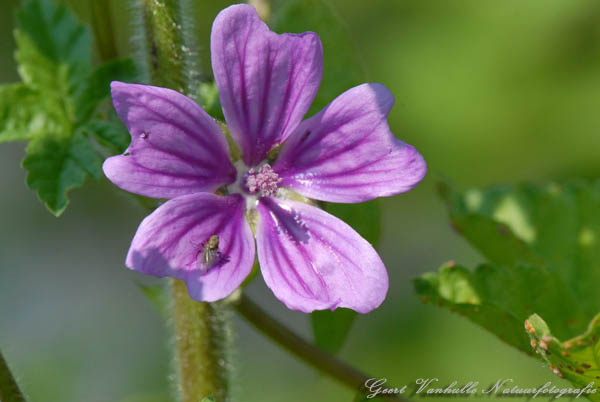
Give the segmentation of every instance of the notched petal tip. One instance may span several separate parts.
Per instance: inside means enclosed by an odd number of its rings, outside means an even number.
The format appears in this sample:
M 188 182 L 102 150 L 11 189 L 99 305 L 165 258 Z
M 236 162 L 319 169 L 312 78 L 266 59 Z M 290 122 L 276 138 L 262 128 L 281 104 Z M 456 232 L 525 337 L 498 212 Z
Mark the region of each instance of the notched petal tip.
M 260 163 L 271 149 L 286 139 L 303 117 L 313 100 L 320 84 L 322 73 L 322 46 L 318 35 L 308 32 L 300 34 L 275 34 L 259 18 L 254 7 L 247 5 L 233 5 L 220 12 L 213 24 L 211 36 L 211 60 L 224 114 L 230 133 L 242 151 L 244 162 L 249 166 L 255 166 Z

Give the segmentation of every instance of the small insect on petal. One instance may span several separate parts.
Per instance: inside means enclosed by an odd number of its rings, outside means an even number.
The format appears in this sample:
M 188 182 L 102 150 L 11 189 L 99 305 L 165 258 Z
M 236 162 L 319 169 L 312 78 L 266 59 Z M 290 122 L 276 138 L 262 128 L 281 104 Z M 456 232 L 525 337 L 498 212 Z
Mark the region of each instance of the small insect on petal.
M 199 255 L 197 258 L 197 268 L 203 272 L 205 272 L 219 263 L 222 259 L 222 254 L 219 250 L 219 235 L 211 235 L 209 239 L 203 244 L 201 249 L 198 253 Z

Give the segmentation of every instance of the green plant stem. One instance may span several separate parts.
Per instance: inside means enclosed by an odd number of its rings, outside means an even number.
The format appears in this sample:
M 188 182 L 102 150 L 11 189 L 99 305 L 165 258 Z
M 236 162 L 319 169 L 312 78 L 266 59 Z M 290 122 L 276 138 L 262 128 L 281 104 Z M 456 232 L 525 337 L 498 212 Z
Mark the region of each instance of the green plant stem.
M 173 328 L 175 335 L 175 359 L 177 386 L 181 402 L 197 402 L 208 396 L 213 396 L 219 401 L 229 401 L 228 390 L 229 366 L 227 351 L 229 336 L 228 316 L 225 305 L 197 302 L 189 297 L 185 283 L 179 280 L 172 279 L 171 286 Z M 181 12 L 178 0 L 136 0 L 140 11 L 143 42 L 142 46 L 146 54 L 146 66 L 150 84 L 170 88 L 180 92 L 185 92 L 186 84 L 186 75 L 184 59 L 186 48 L 181 23 Z
M 227 401 L 228 371 L 226 355 L 227 343 L 227 319 L 224 305 L 197 302 L 189 297 L 185 283 L 181 280 L 173 279 L 171 288 L 173 305 L 172 316 L 176 336 L 177 368 L 179 375 L 179 392 L 183 402 L 197 402 L 208 396 L 213 396 L 218 401 Z
M 184 38 L 177 0 L 137 0 L 140 9 L 145 39 L 145 50 L 150 82 L 154 85 L 170 88 L 182 93 L 186 93 L 185 54 Z
M 19 388 L 1 352 L 0 353 L 0 401 L 5 402 L 25 402 L 26 400 Z
M 292 331 L 268 314 L 248 297 L 243 292 L 234 305 L 238 313 L 259 331 L 307 364 L 337 380 L 343 384 L 358 392 L 364 390 L 365 381 L 375 377 L 368 375 L 353 367 L 324 350 L 310 343 Z M 397 396 L 398 395 L 385 398 L 398 401 L 403 399 Z
M 95 39 L 101 61 L 107 61 L 118 57 L 118 51 L 116 45 L 116 37 L 115 39 L 111 13 L 111 1 L 103 0 L 89 0 L 90 8 L 92 17 L 91 20 Z

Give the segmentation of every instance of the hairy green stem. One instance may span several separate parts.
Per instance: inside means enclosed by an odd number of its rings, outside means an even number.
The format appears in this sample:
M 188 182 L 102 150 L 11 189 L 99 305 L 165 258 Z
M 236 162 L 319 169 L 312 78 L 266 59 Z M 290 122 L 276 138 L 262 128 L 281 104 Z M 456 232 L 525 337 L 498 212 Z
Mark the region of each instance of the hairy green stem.
M 247 296 L 243 292 L 234 305 L 238 313 L 257 329 L 269 338 L 307 364 L 339 381 L 357 392 L 365 392 L 365 382 L 374 377 L 368 375 L 353 367 L 329 353 L 310 343 L 286 327 L 263 310 Z M 403 399 L 396 395 L 383 398 L 399 401 Z
M 107 61 L 118 57 L 118 51 L 116 45 L 116 37 L 115 39 L 111 13 L 111 2 L 106 0 L 89 0 L 92 18 L 91 19 L 94 36 L 101 61 Z
M 15 380 L 1 352 L 0 353 L 0 401 L 5 402 L 24 402 L 26 401 Z
M 230 334 L 226 306 L 220 304 L 200 303 L 190 298 L 184 282 L 175 279 L 171 281 L 172 313 L 172 325 L 175 335 L 175 364 L 179 397 L 182 402 L 198 402 L 211 395 L 219 402 L 228 401 L 229 365 L 227 351 Z M 140 12 L 143 41 L 142 45 L 146 56 L 146 66 L 150 84 L 170 88 L 184 93 L 187 86 L 185 56 L 188 48 L 182 29 L 180 4 L 178 0 L 135 0 Z
M 167 87 L 183 93 L 186 91 L 185 56 L 186 49 L 180 16 L 179 1 L 175 0 L 136 0 L 141 12 L 142 26 L 144 31 L 146 64 L 148 68 L 149 80 L 153 85 Z
M 183 402 L 197 402 L 208 396 L 212 396 L 218 401 L 228 401 L 229 369 L 227 360 L 228 338 L 229 329 L 226 308 L 227 304 L 205 303 L 197 302 L 189 297 L 185 283 L 181 280 L 173 279 L 171 288 L 173 305 L 172 316 L 176 336 L 177 366 L 179 377 L 179 391 Z

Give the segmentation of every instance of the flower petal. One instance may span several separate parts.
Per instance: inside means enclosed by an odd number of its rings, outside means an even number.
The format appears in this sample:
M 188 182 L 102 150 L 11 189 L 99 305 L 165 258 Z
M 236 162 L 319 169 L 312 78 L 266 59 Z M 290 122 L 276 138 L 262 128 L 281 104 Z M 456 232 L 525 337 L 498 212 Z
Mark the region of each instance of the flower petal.
M 382 196 L 389 196 L 410 190 L 426 175 L 426 163 L 415 148 L 395 138 L 387 123 L 387 116 L 394 102 L 393 95 L 381 84 L 363 84 L 347 91 L 338 97 L 318 114 L 302 122 L 284 144 L 273 168 L 282 178 L 282 186 L 289 187 L 310 198 L 333 202 L 348 203 L 360 202 Z
M 131 144 L 123 155 L 114 156 L 106 160 L 103 167 L 106 176 L 116 185 L 127 191 L 154 198 L 173 198 L 181 195 L 204 191 L 213 193 L 219 186 L 232 183 L 237 175 L 235 169 L 229 160 L 226 138 L 215 121 L 192 100 L 181 94 L 170 89 L 117 82 L 113 82 L 111 86 L 114 106 L 120 118 L 128 129 L 132 137 Z
M 126 259 L 126 266 L 142 273 L 162 277 L 167 276 L 185 280 L 191 297 L 199 301 L 215 301 L 228 296 L 240 285 L 250 272 L 254 261 L 255 251 L 252 232 L 245 218 L 245 202 L 240 195 L 221 197 L 206 192 L 178 197 L 168 201 L 143 220 L 134 237 Z M 207 268 L 202 265 L 202 252 L 203 246 L 213 234 L 219 237 L 219 255 L 213 266 Z
M 228 128 L 232 136 L 241 149 L 244 161 L 250 167 L 261 162 L 269 151 L 286 138 L 297 125 L 310 107 L 320 84 L 322 73 L 322 48 L 319 36 L 311 32 L 299 34 L 274 34 L 259 18 L 254 7 L 247 5 L 233 5 L 220 12 L 214 21 L 211 37 L 211 55 L 213 70 Z
M 299 202 L 264 197 L 259 200 L 258 207 L 259 219 L 256 234 L 259 261 L 265 282 L 274 293 L 288 308 L 305 312 L 316 310 L 346 307 L 361 313 L 367 313 L 380 305 L 386 296 L 388 285 L 388 276 L 382 261 L 373 247 L 347 224 L 335 217 L 315 207 Z

